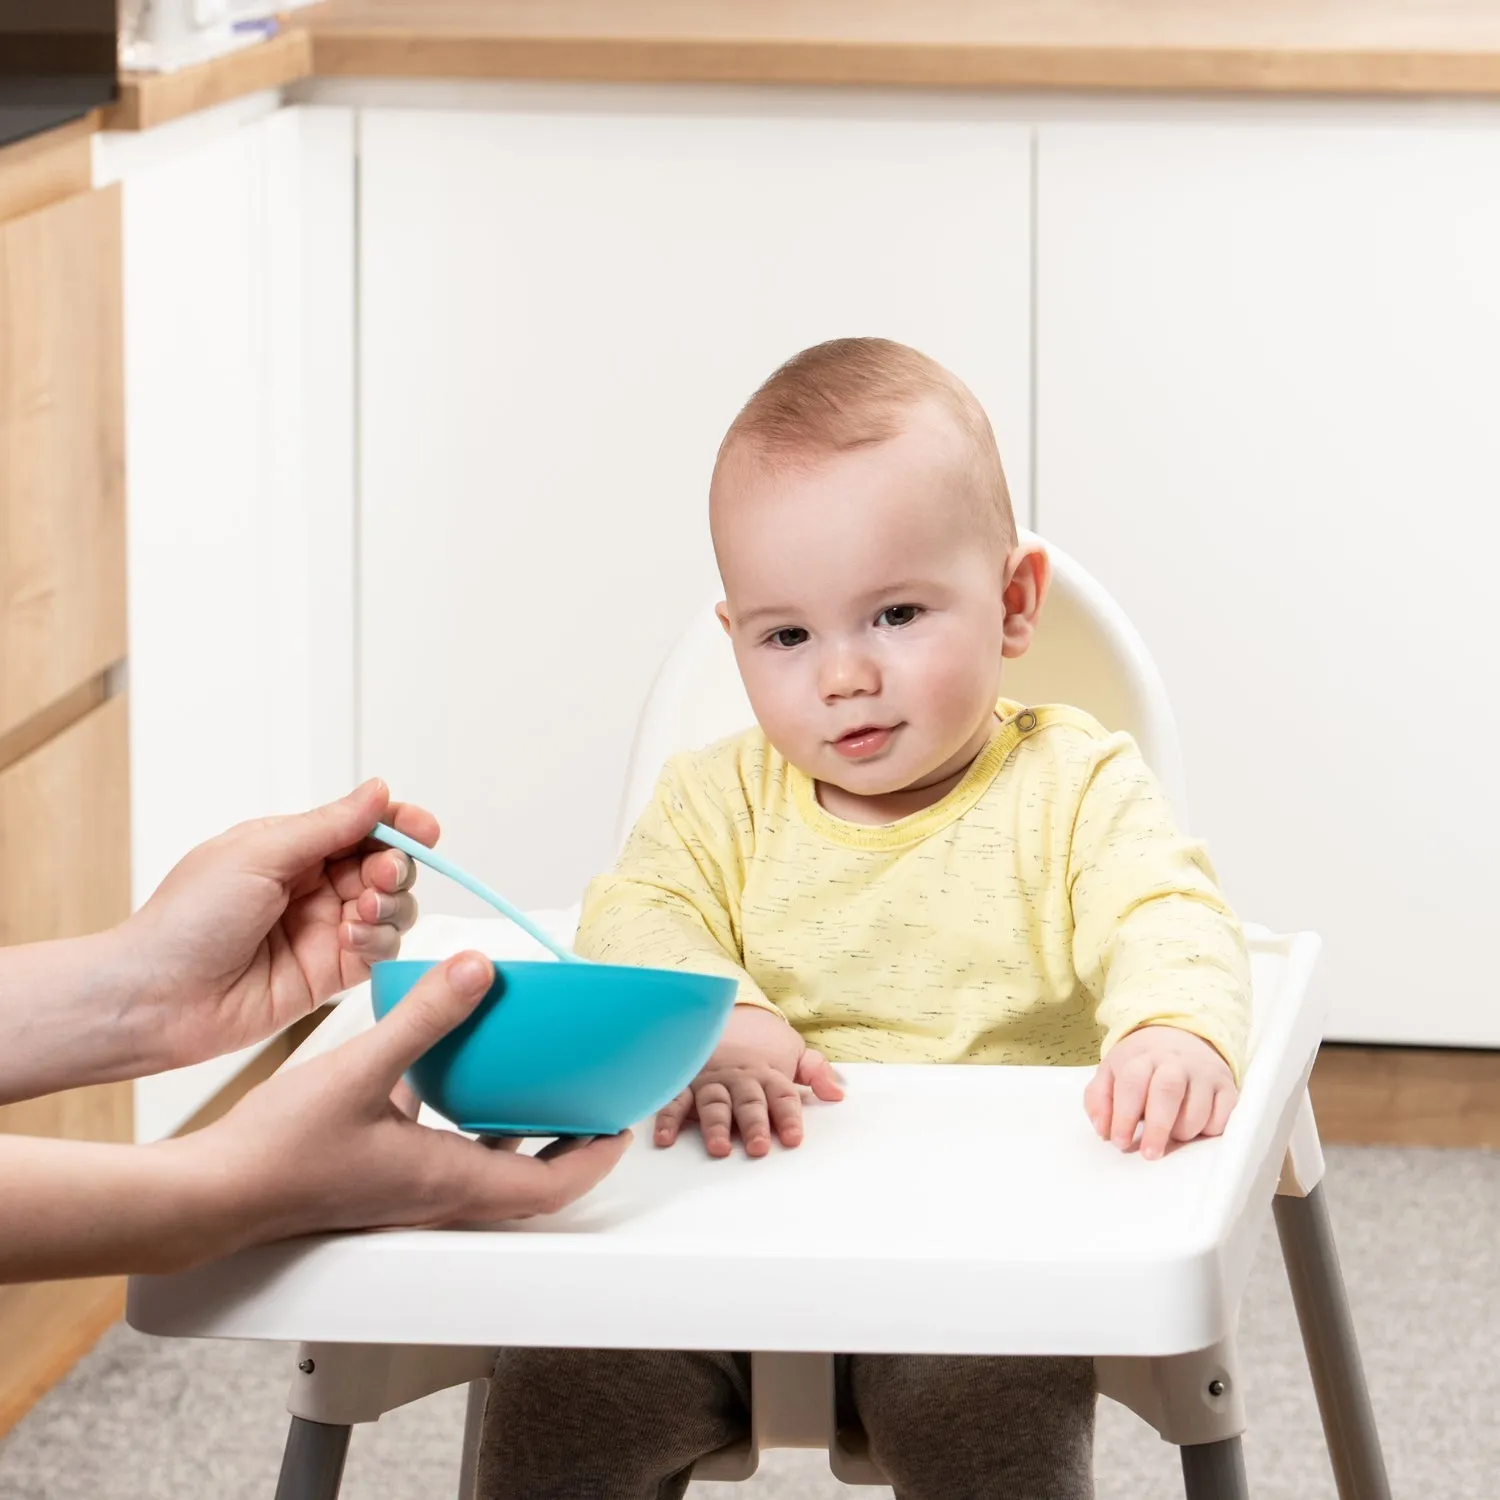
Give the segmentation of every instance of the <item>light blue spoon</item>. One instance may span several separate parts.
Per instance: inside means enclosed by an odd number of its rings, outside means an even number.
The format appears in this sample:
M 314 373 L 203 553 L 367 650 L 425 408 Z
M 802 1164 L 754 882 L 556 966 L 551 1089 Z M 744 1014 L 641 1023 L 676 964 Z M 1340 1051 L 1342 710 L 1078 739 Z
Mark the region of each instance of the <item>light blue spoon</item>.
M 553 954 L 559 961 L 571 963 L 585 962 L 553 939 L 510 902 L 476 878 L 429 848 L 384 824 L 377 824 L 370 835 L 374 839 L 398 850 L 452 880 L 500 912 Z

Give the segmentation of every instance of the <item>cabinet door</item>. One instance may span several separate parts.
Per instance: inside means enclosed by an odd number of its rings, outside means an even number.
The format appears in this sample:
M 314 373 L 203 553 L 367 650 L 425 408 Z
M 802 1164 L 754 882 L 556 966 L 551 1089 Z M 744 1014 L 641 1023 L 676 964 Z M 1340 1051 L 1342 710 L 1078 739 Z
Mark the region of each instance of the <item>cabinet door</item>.
M 599 89 L 532 90 L 494 112 L 365 111 L 361 118 L 361 765 L 443 813 L 446 847 L 528 904 L 565 905 L 612 856 L 614 827 L 634 722 L 663 653 L 691 616 L 718 596 L 706 522 L 706 488 L 718 442 L 739 406 L 779 362 L 806 345 L 837 335 L 883 334 L 921 347 L 966 378 L 992 414 L 1023 516 L 1029 487 L 1030 137 L 978 100 L 925 101 L 741 90 L 717 95 Z M 463 910 L 461 896 L 426 885 L 428 908 Z
M 116 190 L 84 194 L 0 225 L 0 740 L 121 660 L 125 653 L 125 601 L 120 244 L 120 204 Z
M 1097 573 L 1139 625 L 1160 663 L 1180 721 L 1196 830 L 1207 837 L 1230 894 L 1247 916 L 1278 928 L 1315 927 L 1327 941 L 1320 981 L 1332 992 L 1332 1037 L 1388 1042 L 1500 1045 L 1500 1014 L 1481 963 L 1495 932 L 1500 811 L 1492 755 L 1500 730 L 1494 663 L 1493 566 L 1500 540 L 1500 214 L 1500 134 L 1456 125 L 1285 127 L 1113 126 L 1043 129 L 1038 153 L 1038 527 Z
M 129 914 L 127 717 L 125 699 L 118 696 L 0 774 L 0 946 L 70 937 L 105 929 Z M 124 1285 L 117 1279 L 0 1287 L 0 1434 L 121 1313 Z M 0 1107 L 0 1132 L 125 1142 L 132 1138 L 132 1088 L 127 1082 L 83 1089 Z
M 144 137 L 111 142 L 107 155 L 123 177 L 128 437 L 130 608 L 135 898 L 143 900 L 189 847 L 243 819 L 296 810 L 348 790 L 353 769 L 353 343 L 353 141 L 348 112 L 283 110 L 160 159 L 148 151 L 138 166 L 129 153 Z M 140 1083 L 136 1110 L 142 1138 L 154 1139 L 177 1128 L 248 1060 L 242 1053 Z

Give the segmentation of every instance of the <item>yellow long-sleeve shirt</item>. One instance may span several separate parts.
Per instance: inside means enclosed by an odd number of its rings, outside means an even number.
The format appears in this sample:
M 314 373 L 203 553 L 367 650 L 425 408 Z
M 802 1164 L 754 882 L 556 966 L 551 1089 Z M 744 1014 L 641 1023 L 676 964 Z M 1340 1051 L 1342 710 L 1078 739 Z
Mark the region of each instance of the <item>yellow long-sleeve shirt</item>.
M 1109 733 L 1077 709 L 1001 704 L 999 729 L 957 786 L 937 804 L 890 825 L 865 826 L 835 818 L 819 805 L 814 784 L 754 730 L 670 761 L 614 872 L 593 882 L 585 901 L 577 951 L 597 961 L 721 972 L 740 980 L 739 1001 L 773 1008 L 833 1061 L 1089 1064 L 1125 1034 L 1147 1023 L 1169 1024 L 1201 1035 L 1241 1072 L 1249 1022 L 1249 968 L 1243 938 L 1201 846 L 1178 832 L 1161 789 L 1127 735 Z

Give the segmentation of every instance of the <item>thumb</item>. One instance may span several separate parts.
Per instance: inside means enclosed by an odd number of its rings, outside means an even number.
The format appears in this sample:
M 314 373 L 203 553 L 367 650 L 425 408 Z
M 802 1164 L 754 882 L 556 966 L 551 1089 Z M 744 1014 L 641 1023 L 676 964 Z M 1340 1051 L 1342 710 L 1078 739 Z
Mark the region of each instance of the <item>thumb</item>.
M 797 1084 L 811 1089 L 815 1097 L 826 1102 L 835 1102 L 844 1098 L 844 1090 L 840 1079 L 830 1063 L 821 1053 L 813 1049 L 805 1049 L 799 1059 L 794 1080 Z
M 371 778 L 346 796 L 303 813 L 266 820 L 256 828 L 255 836 L 268 872 L 286 881 L 305 869 L 362 843 L 390 806 L 390 790 L 380 778 Z
M 372 1075 L 381 1100 L 387 1098 L 414 1062 L 471 1014 L 494 980 L 493 962 L 477 952 L 469 951 L 456 955 L 430 970 L 390 1012 L 369 1031 L 345 1045 L 358 1049 L 360 1067 Z

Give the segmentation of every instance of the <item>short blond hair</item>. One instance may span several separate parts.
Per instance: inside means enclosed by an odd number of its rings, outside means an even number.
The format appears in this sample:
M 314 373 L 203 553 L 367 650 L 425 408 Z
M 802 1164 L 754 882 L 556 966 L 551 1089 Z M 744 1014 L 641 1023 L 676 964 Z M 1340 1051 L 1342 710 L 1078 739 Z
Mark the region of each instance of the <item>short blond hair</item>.
M 774 371 L 742 407 L 720 445 L 714 471 L 715 485 L 729 455 L 747 448 L 770 463 L 809 461 L 885 442 L 901 432 L 903 417 L 924 400 L 937 404 L 951 417 L 969 452 L 969 473 L 983 513 L 999 526 L 999 538 L 1007 551 L 1016 544 L 1017 532 L 1008 489 L 994 433 L 984 409 L 965 384 L 936 361 L 912 347 L 884 338 L 859 337 L 834 339 L 799 352 Z

